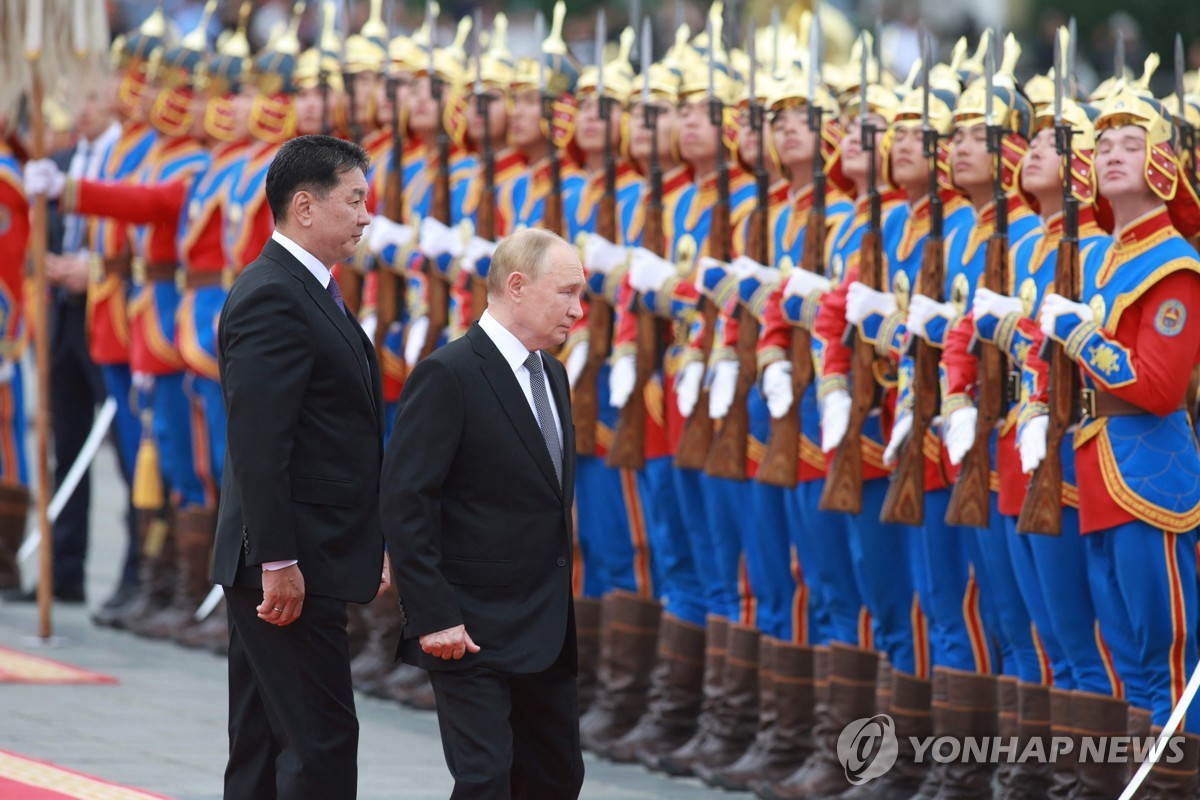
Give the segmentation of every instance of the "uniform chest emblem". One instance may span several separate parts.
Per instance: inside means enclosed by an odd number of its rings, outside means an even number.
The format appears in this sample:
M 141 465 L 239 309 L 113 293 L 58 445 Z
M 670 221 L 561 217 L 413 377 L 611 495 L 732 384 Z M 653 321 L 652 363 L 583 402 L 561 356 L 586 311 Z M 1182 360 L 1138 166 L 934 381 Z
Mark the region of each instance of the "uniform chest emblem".
M 1182 332 L 1187 314 L 1186 309 L 1180 300 L 1172 299 L 1161 304 L 1156 314 L 1154 324 L 1155 330 L 1160 334 L 1167 337 L 1174 337 Z

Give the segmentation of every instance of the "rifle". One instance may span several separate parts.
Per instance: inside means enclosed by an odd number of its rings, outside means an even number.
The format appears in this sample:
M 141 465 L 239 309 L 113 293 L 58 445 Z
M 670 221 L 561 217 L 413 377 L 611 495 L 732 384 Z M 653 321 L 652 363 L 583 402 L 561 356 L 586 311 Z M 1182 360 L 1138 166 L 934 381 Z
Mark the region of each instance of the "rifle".
M 362 262 L 353 257 L 344 264 L 345 268 L 339 271 L 339 287 L 346 306 L 350 313 L 357 317 L 360 308 L 362 296 L 363 273 L 355 267 Z M 361 129 L 357 121 L 357 104 L 355 96 L 355 85 L 357 74 L 348 70 L 348 66 L 343 56 L 342 71 L 343 83 L 347 94 L 349 135 L 352 142 L 361 145 L 362 135 Z M 377 14 L 382 0 L 373 0 L 372 12 Z M 350 15 L 348 5 L 346 9 L 347 34 L 349 33 Z
M 385 181 L 382 211 L 384 217 L 397 222 L 403 222 L 403 133 L 401 129 L 398 94 L 399 80 L 389 57 L 385 85 L 390 104 L 391 161 Z M 381 365 L 388 330 L 399 314 L 402 295 L 397 273 L 380 258 L 376 260 L 377 281 L 376 326 L 374 333 L 374 346 Z
M 483 138 L 482 147 L 484 179 L 477 212 L 477 234 L 488 241 L 495 241 L 495 211 L 496 207 L 495 186 L 495 155 L 492 144 L 489 113 L 490 105 L 496 98 L 489 94 L 483 85 L 481 71 L 481 58 L 479 38 L 482 28 L 482 12 L 477 8 L 475 28 L 476 65 L 475 98 L 483 126 Z M 472 318 L 478 320 L 487 306 L 487 293 L 486 278 L 476 275 L 471 277 L 471 304 Z
M 798 479 L 801 422 L 799 415 L 803 396 L 814 377 L 810 331 L 802 326 L 795 326 L 791 333 L 790 353 L 793 405 L 782 418 L 772 419 L 770 433 L 756 479 L 760 483 L 794 489 Z M 819 10 L 815 10 L 810 25 L 807 120 L 814 137 L 812 182 L 813 206 L 807 220 L 800 268 L 823 275 L 826 231 L 826 181 L 822 137 L 823 111 L 816 101 L 816 85 L 815 68 L 823 62 L 820 53 L 821 39 Z M 774 62 L 778 61 L 778 40 L 776 35 Z
M 1062 499 L 1062 474 L 1061 445 L 1067 429 L 1077 417 L 1076 401 L 1079 395 L 1078 368 L 1057 342 L 1048 337 L 1043 344 L 1043 356 L 1049 363 L 1049 419 L 1045 457 L 1033 475 L 1017 524 L 1018 531 L 1051 535 L 1061 535 Z M 1072 191 L 1071 165 L 1073 128 L 1063 116 L 1062 110 L 1065 82 L 1060 37 L 1055 38 L 1055 97 L 1054 101 L 1056 150 L 1065 161 L 1063 171 L 1063 235 L 1058 246 L 1055 269 L 1055 292 L 1073 300 L 1078 300 L 1079 272 L 1078 203 Z
M 847 335 L 851 337 L 853 349 L 851 368 L 851 410 L 846 434 L 835 451 L 819 506 L 821 510 L 859 514 L 862 507 L 863 462 L 861 437 L 864 423 L 875 401 L 876 387 L 874 372 L 875 346 L 857 336 L 855 327 L 847 327 Z M 870 288 L 878 290 L 882 282 L 881 226 L 881 199 L 878 189 L 875 167 L 876 139 L 877 132 L 870 121 L 867 91 L 867 64 L 869 49 L 864 40 L 860 81 L 860 123 L 863 148 L 867 155 L 868 172 L 869 224 L 861 242 L 858 280 Z
M 542 227 L 562 236 L 563 232 L 562 183 L 560 158 L 555 133 L 555 114 L 554 107 L 555 97 L 548 88 L 546 77 L 545 53 L 539 62 L 539 88 L 541 95 L 543 117 L 546 124 L 546 135 L 549 148 L 549 167 L 551 182 L 551 191 L 544 201 Z M 562 13 L 563 5 L 557 2 L 551 37 L 557 36 L 561 38 Z M 539 12 L 538 21 L 543 20 Z
M 977 417 L 974 443 L 964 458 L 958 478 L 954 486 L 945 519 L 951 525 L 984 528 L 989 527 L 990 511 L 990 439 L 1009 395 L 1005 357 L 996 345 L 974 341 L 971 346 L 979 361 L 976 399 Z M 994 123 L 993 103 L 994 54 L 988 50 L 985 73 L 987 141 L 988 151 L 994 156 L 993 177 L 996 221 L 995 230 L 987 245 L 985 265 L 981 286 L 999 293 L 1006 292 L 1008 283 L 1008 248 L 1007 197 L 1002 184 L 1002 154 L 1004 127 Z
M 926 461 L 924 447 L 926 435 L 938 410 L 939 388 L 939 352 L 921 337 L 913 336 L 910 341 L 915 360 L 912 380 L 913 422 L 909 439 L 903 446 L 881 510 L 881 522 L 919 526 L 924 520 L 925 472 Z M 940 138 L 937 130 L 930 125 L 929 106 L 929 69 L 932 64 L 931 48 L 926 38 L 924 55 L 922 120 L 924 152 L 929 165 L 930 230 L 924 245 L 920 275 L 921 292 L 934 300 L 941 301 L 945 282 L 944 251 L 943 245 L 944 223 L 943 205 L 939 192 L 937 177 L 937 157 Z
M 757 345 L 760 326 L 758 320 L 748 307 L 740 302 L 737 307 L 738 333 L 736 348 L 738 372 L 733 401 L 709 451 L 705 466 L 706 473 L 714 477 L 742 481 L 746 480 L 746 466 L 750 428 L 748 400 L 757 376 Z M 756 77 L 755 24 L 751 19 L 747 39 L 747 52 L 749 56 L 749 123 L 758 145 L 755 172 L 757 203 L 748 220 L 746 255 L 761 265 L 769 262 L 769 192 L 765 161 L 764 122 L 765 108 L 758 102 L 756 94 Z
M 646 402 L 644 389 L 657 370 L 659 358 L 659 324 L 652 311 L 642 308 L 638 295 L 633 295 L 629 310 L 637 315 L 637 325 L 634 387 L 620 413 L 606 462 L 610 467 L 642 469 L 645 465 Z M 644 215 L 642 245 L 660 257 L 665 253 L 663 229 L 663 178 L 657 145 L 657 122 L 660 109 L 651 102 L 649 88 L 649 69 L 651 62 L 652 32 L 649 16 L 643 21 L 641 43 L 643 76 L 642 103 L 645 125 L 651 133 L 651 149 L 649 163 L 649 195 Z
M 427 10 L 430 49 L 428 69 L 431 92 L 437 107 L 438 129 L 436 140 L 438 159 L 438 170 L 433 182 L 430 213 L 431 217 L 447 225 L 451 223 L 450 194 L 450 138 L 444 122 L 443 91 L 442 81 L 437 75 L 435 67 L 435 57 L 436 22 L 430 5 Z M 426 258 L 426 273 L 428 281 L 428 327 L 419 358 L 424 359 L 436 349 L 441 332 L 449 322 L 449 284 L 447 278 L 438 271 L 434 258 Z
M 724 105 L 715 90 L 715 54 L 717 39 L 714 35 L 715 27 L 711 16 L 709 22 L 709 103 L 710 121 L 714 128 L 717 142 L 717 169 L 718 198 L 712 210 L 709 237 L 709 255 L 727 264 L 731 259 L 730 223 L 730 182 L 729 169 L 723 136 Z M 709 412 L 708 389 L 701 388 L 697 404 L 691 415 L 685 422 L 674 460 L 675 466 L 681 469 L 700 470 L 704 468 L 713 438 L 713 423 Z M 714 303 L 702 296 L 698 302 L 698 308 L 703 316 L 704 323 L 701 346 L 702 363 L 707 366 L 714 339 L 718 310 Z
M 613 308 L 601 292 L 588 297 L 588 349 L 586 361 L 573 394 L 573 412 L 576 428 L 576 452 L 580 455 L 590 456 L 595 454 L 599 406 L 598 380 L 600 371 L 608 356 L 612 337 Z M 600 200 L 597 212 L 596 233 L 611 242 L 617 240 L 616 209 L 616 163 L 610 140 L 612 100 L 605 96 L 603 53 L 606 26 L 604 9 L 600 8 L 597 15 L 596 42 L 598 76 L 596 89 L 599 114 L 604 124 L 604 193 Z

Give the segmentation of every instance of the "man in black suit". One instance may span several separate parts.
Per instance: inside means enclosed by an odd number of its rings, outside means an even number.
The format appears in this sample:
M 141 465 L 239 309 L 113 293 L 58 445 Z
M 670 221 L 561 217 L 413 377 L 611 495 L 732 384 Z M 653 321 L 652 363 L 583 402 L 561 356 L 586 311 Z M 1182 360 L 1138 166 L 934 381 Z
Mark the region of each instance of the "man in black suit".
M 222 312 L 219 333 L 219 368 L 228 421 L 227 452 L 213 562 L 213 580 L 224 587 L 230 623 L 230 757 L 224 777 L 227 800 L 256 798 L 350 800 L 356 796 L 358 729 L 349 667 L 346 602 L 366 603 L 390 583 L 378 513 L 383 424 L 380 372 L 371 344 L 345 308 L 328 268 L 352 256 L 370 216 L 365 209 L 367 156 L 359 146 L 329 136 L 303 136 L 282 146 L 267 173 L 266 194 L 277 228 L 260 255 L 234 283 Z
M 446 760 L 456 783 L 452 799 L 570 800 L 578 796 L 583 780 L 576 688 L 576 636 L 571 591 L 572 520 L 575 468 L 575 447 L 567 377 L 562 364 L 541 350 L 561 345 L 580 316 L 584 273 L 575 250 L 553 233 L 529 228 L 504 239 L 494 253 L 488 275 L 488 309 L 464 337 L 440 348 L 415 368 L 404 387 L 384 463 L 381 504 L 386 538 L 405 617 L 398 657 L 430 671 Z

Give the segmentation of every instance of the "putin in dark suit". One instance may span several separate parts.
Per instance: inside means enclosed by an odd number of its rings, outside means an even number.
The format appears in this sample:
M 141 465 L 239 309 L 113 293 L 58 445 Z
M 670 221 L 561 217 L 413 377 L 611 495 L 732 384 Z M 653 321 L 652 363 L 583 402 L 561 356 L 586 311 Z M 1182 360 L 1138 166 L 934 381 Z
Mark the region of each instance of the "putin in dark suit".
M 464 337 L 441 347 L 415 368 L 404 387 L 383 468 L 381 506 L 385 534 L 405 618 L 398 657 L 430 671 L 446 761 L 455 781 L 454 800 L 570 800 L 578 796 L 583 780 L 576 688 L 576 641 L 571 589 L 572 524 L 575 448 L 567 375 L 559 362 L 543 351 L 561 344 L 580 315 L 584 273 L 574 249 L 553 233 L 529 228 L 504 239 L 494 253 L 488 275 L 488 309 Z
M 228 421 L 227 463 L 221 492 L 212 580 L 223 586 L 230 620 L 229 675 L 229 759 L 225 775 L 226 799 L 351 800 L 356 796 L 358 728 L 349 667 L 346 603 L 370 601 L 388 580 L 378 510 L 383 421 L 380 371 L 370 342 L 344 306 L 328 267 L 351 257 L 369 219 L 365 206 L 367 156 L 359 146 L 327 136 L 304 136 L 283 144 L 269 169 L 265 189 L 277 228 L 261 254 L 234 283 L 222 312 L 219 333 L 219 368 Z

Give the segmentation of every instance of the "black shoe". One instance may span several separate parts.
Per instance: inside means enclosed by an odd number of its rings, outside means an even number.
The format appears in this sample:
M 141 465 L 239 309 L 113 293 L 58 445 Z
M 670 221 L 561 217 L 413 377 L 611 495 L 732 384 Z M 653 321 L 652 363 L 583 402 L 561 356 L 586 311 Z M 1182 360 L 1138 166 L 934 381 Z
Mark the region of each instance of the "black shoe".
M 136 584 L 126 583 L 121 583 L 113 593 L 92 616 L 93 624 L 104 627 L 115 627 L 118 618 L 130 604 L 138 597 L 139 589 Z
M 53 593 L 54 600 L 67 604 L 82 604 L 86 601 L 82 586 L 60 587 L 56 586 Z M 4 595 L 5 601 L 18 603 L 37 602 L 37 586 L 27 591 L 22 591 L 18 589 L 11 590 Z

